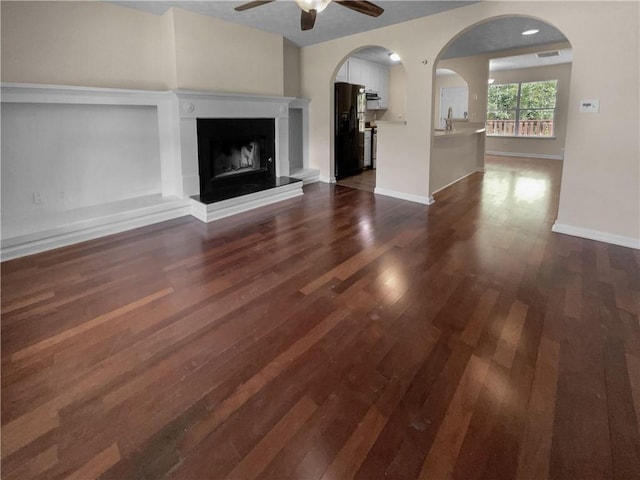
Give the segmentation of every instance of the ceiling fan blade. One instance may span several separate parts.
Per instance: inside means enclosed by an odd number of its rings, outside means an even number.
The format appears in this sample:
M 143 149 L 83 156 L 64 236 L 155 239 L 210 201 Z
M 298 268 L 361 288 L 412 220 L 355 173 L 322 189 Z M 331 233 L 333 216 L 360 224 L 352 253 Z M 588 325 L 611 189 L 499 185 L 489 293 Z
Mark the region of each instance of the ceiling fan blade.
M 276 0 L 258 0 L 256 1 L 252 1 L 241 5 L 234 8 L 234 10 L 239 11 L 243 11 L 260 6 L 266 4 L 271 3 Z
M 368 1 L 337 0 L 334 0 L 339 4 L 354 11 L 368 15 L 373 17 L 377 17 L 381 15 L 384 11 L 384 9 Z
M 307 12 L 303 11 L 305 10 L 301 10 L 301 27 L 302 31 L 311 30 L 314 26 L 317 14 L 316 10 L 312 9 Z

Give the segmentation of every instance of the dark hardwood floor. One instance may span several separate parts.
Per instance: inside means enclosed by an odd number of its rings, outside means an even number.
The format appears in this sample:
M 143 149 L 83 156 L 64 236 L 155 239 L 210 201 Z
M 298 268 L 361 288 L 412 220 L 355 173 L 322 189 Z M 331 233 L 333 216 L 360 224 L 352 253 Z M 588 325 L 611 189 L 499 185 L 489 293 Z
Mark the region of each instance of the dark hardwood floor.
M 549 232 L 557 211 L 561 162 L 489 157 L 486 174 L 475 174 L 441 192 L 430 207 L 343 187 L 316 184 L 306 187 L 304 196 L 206 225 L 187 217 L 2 264 L 2 479 L 286 479 L 587 479 L 640 479 L 640 252 Z
M 367 169 L 359 174 L 353 176 L 347 177 L 341 179 L 336 182 L 338 185 L 353 188 L 370 192 L 374 192 L 375 187 L 376 183 L 376 170 L 371 169 Z

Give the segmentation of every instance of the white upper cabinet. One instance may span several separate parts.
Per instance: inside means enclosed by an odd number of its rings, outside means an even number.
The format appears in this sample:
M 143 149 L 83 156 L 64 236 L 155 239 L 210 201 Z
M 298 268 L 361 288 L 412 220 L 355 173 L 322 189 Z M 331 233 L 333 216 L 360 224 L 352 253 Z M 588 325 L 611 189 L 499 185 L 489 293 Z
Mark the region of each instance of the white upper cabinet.
M 363 66 L 364 61 L 356 58 L 349 58 L 349 83 L 360 85 L 365 85 L 364 81 Z
M 335 82 L 346 82 L 364 86 L 367 92 L 377 92 L 381 98 L 379 101 L 368 102 L 368 109 L 387 109 L 389 102 L 389 67 L 357 58 L 351 57 L 343 63 L 336 75 Z
M 336 77 L 335 81 L 338 82 L 349 82 L 349 60 L 347 59 L 342 65 L 336 75 Z

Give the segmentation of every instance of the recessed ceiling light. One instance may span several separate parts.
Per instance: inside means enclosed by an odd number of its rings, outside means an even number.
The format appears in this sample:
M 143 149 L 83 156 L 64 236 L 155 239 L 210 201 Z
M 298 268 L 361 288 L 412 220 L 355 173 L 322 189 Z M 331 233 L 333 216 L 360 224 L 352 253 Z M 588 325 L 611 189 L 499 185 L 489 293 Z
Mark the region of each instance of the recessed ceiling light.
M 533 29 L 529 30 L 522 32 L 522 35 L 533 35 L 538 33 L 540 31 L 537 29 Z
M 396 62 L 401 60 L 401 57 L 396 53 L 390 53 L 389 56 L 390 60 Z

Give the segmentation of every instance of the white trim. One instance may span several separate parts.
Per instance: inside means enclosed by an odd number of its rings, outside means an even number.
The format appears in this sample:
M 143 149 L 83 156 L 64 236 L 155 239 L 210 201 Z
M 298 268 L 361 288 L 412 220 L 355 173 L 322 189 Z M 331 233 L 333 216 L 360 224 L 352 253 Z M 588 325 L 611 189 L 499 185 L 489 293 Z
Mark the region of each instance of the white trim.
M 474 171 L 468 173 L 444 186 L 433 192 L 432 191 L 432 196 L 437 193 L 445 189 L 462 180 L 467 177 L 476 173 L 483 173 L 485 172 L 485 168 L 479 168 Z
M 292 198 L 303 195 L 303 182 L 301 181 L 287 185 L 249 194 L 210 204 L 205 204 L 190 198 L 191 206 L 190 213 L 199 220 L 206 223 L 271 204 Z
M 9 260 L 50 250 L 138 228 L 184 216 L 190 214 L 188 202 L 181 200 L 165 205 L 159 205 L 120 213 L 101 218 L 96 218 L 49 230 L 2 240 L 2 247 L 0 251 L 3 262 Z
M 289 103 L 297 99 L 293 97 L 278 96 L 258 94 L 244 93 L 207 91 L 193 90 L 174 90 L 175 94 L 180 98 L 196 98 L 204 96 L 209 99 L 216 98 L 220 98 L 226 100 L 243 101 L 254 101 L 272 103 Z
M 558 233 L 579 237 L 635 249 L 640 249 L 640 238 L 627 237 L 600 231 L 558 223 L 557 220 L 552 227 L 552 231 Z
M 435 202 L 432 196 L 426 197 L 424 196 L 420 196 L 392 190 L 376 187 L 373 192 L 378 195 L 382 195 L 409 201 L 427 205 L 431 205 Z
M 290 173 L 290 177 L 299 179 L 304 181 L 304 185 L 311 184 L 319 181 L 319 169 L 306 169 L 302 168 L 304 169 L 294 171 Z
M 0 83 L 2 94 L 2 103 L 50 103 L 73 104 L 106 105 L 127 105 L 158 106 L 173 95 L 173 91 L 141 90 L 74 86 L 60 85 L 8 83 Z
M 561 155 L 551 155 L 545 154 L 525 153 L 511 152 L 493 151 L 485 151 L 485 155 L 502 156 L 510 156 L 515 157 L 534 158 L 549 159 L 558 160 L 563 160 L 565 156 Z
M 197 118 L 274 118 L 276 131 L 276 175 L 287 176 L 291 174 L 289 162 L 289 108 L 303 109 L 303 167 L 308 163 L 308 108 L 309 100 L 267 95 L 182 90 L 172 91 L 136 90 L 58 85 L 2 83 L 0 90 L 2 103 L 26 103 L 153 106 L 157 108 L 160 158 L 161 194 L 165 200 L 159 205 L 139 207 L 139 202 L 127 211 L 105 214 L 102 208 L 99 213 L 70 224 L 63 223 L 35 232 L 21 233 L 1 240 L 0 253 L 2 261 L 112 234 L 190 214 L 206 222 L 303 194 L 302 184 L 318 181 L 319 170 L 303 168 L 302 177 L 303 181 L 276 189 L 270 193 L 258 192 L 224 207 L 225 202 L 219 202 L 203 212 L 192 205 L 188 197 L 199 192 L 196 129 Z M 327 179 L 329 183 L 335 183 L 335 179 Z M 179 200 L 166 202 L 167 198 Z
M 336 178 L 334 177 L 330 177 L 319 175 L 319 181 L 323 183 L 332 184 L 332 183 L 335 184 L 336 182 Z

